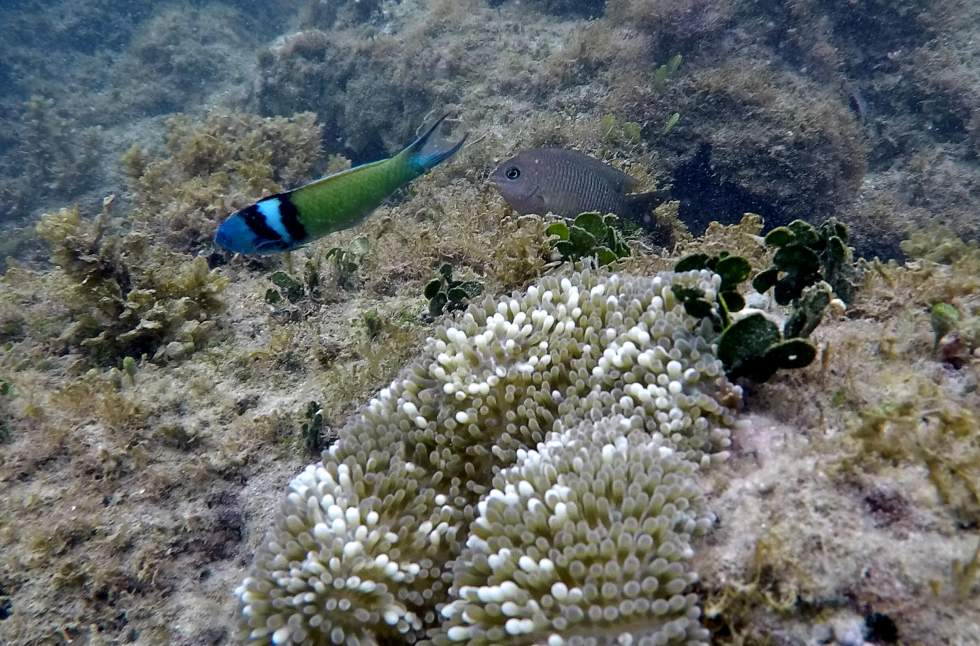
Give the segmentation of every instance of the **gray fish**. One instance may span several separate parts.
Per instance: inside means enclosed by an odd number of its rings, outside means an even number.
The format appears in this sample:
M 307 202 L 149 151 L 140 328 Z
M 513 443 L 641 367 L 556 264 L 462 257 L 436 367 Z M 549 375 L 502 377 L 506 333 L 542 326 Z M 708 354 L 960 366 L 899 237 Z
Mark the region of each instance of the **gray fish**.
M 555 148 L 538 148 L 524 151 L 500 164 L 490 176 L 490 180 L 498 189 L 508 204 L 522 214 L 534 213 L 539 214 L 552 213 L 570 219 L 584 212 L 594 211 L 613 214 L 645 223 L 652 207 L 666 199 L 661 192 L 629 193 L 636 186 L 637 180 L 597 159 L 578 151 Z

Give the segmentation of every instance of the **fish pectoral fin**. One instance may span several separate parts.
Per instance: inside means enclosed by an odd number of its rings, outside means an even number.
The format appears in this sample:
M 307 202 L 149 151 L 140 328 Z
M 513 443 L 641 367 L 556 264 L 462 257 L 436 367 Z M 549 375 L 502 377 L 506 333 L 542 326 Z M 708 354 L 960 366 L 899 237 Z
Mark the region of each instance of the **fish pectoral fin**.
M 289 246 L 284 242 L 280 240 L 263 240 L 255 244 L 255 249 L 260 252 L 272 252 L 285 251 L 289 249 Z

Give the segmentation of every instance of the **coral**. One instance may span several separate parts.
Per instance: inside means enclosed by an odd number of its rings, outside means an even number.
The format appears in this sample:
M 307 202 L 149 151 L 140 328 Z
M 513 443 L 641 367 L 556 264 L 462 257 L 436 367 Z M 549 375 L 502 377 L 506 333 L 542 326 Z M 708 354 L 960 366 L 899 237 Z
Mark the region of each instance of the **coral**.
M 643 278 L 578 274 L 566 278 L 548 277 L 519 297 L 472 305 L 453 327 L 439 329 L 421 357 L 342 429 L 337 443 L 294 479 L 273 528 L 260 547 L 250 574 L 238 589 L 244 637 L 281 643 L 418 638 L 437 624 L 436 609 L 448 599 L 454 560 L 460 556 L 472 524 L 484 508 L 497 469 L 513 466 L 521 453 L 545 440 L 549 432 L 618 413 L 683 458 L 705 466 L 725 455 L 731 416 L 723 403 L 740 394 L 727 383 L 699 321 L 686 315 L 671 290 L 672 285 L 696 286 L 713 295 L 718 281 L 707 271 Z M 669 578 L 682 583 L 664 583 L 670 617 L 684 621 L 664 628 L 666 636 L 686 632 L 689 600 L 681 595 L 689 580 L 668 563 Z M 583 494 L 581 512 L 590 517 L 608 504 L 600 491 Z M 637 583 L 642 586 L 650 574 L 661 574 L 663 562 L 655 560 Z M 684 504 L 679 502 L 662 508 L 672 519 Z M 633 572 L 633 561 L 622 552 L 622 566 Z M 646 539 L 637 538 L 638 549 L 649 556 Z M 576 578 L 584 575 L 580 566 L 568 564 Z M 674 547 L 664 547 L 666 559 Z
M 112 363 L 125 356 L 181 357 L 201 346 L 215 327 L 215 318 L 225 307 L 219 295 L 228 281 L 209 268 L 203 256 L 190 260 L 153 250 L 144 236 L 135 233 L 120 237 L 107 232 L 111 200 L 107 199 L 103 213 L 94 221 L 83 220 L 77 207 L 44 216 L 38 226 L 38 234 L 51 245 L 51 262 L 59 268 L 69 295 L 66 305 L 71 322 L 61 334 L 60 340 L 87 353 L 98 363 Z
M 138 147 L 131 148 L 123 160 L 135 197 L 135 210 L 132 217 L 137 227 L 178 251 L 196 251 L 209 248 L 217 224 L 229 213 L 265 195 L 293 187 L 309 177 L 320 152 L 321 130 L 311 113 L 298 114 L 288 118 L 264 118 L 242 113 L 212 113 L 201 123 L 183 115 L 168 119 L 167 158 L 148 160 Z
M 581 643 L 606 643 L 616 638 L 650 639 L 652 643 L 708 643 L 708 632 L 701 627 L 695 593 L 684 594 L 697 579 L 686 562 L 692 553 L 691 538 L 709 530 L 714 519 L 705 512 L 691 463 L 677 457 L 669 446 L 652 440 L 639 424 L 617 415 L 599 422 L 585 422 L 568 430 L 551 434 L 536 450 L 519 451 L 516 464 L 497 474 L 454 569 L 449 603 L 439 611 L 446 620 L 433 637 L 434 643 L 490 644 L 516 640 L 523 642 L 578 636 Z

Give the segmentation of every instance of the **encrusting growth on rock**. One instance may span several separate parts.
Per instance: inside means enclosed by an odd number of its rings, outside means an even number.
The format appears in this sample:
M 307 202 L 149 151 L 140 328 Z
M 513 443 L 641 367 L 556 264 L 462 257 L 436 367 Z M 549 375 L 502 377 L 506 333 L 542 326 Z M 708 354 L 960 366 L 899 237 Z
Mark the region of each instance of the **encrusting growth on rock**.
M 474 304 L 451 326 L 438 329 L 420 358 L 341 430 L 338 442 L 294 479 L 272 530 L 261 543 L 251 572 L 238 589 L 244 639 L 277 643 L 375 643 L 386 640 L 545 639 L 596 627 L 609 634 L 654 635 L 654 643 L 706 639 L 688 586 L 694 579 L 682 562 L 692 554 L 688 541 L 709 526 L 691 473 L 727 456 L 732 415 L 726 404 L 741 397 L 712 352 L 710 328 L 686 313 L 671 287 L 697 287 L 713 297 L 720 279 L 709 271 L 638 277 L 586 273 L 546 278 L 519 296 Z M 480 551 L 506 545 L 512 552 L 494 559 L 538 572 L 533 581 L 516 570 L 508 581 L 488 580 Z M 555 587 L 557 572 L 567 572 L 573 585 Z M 515 535 L 498 535 L 522 522 L 527 526 Z

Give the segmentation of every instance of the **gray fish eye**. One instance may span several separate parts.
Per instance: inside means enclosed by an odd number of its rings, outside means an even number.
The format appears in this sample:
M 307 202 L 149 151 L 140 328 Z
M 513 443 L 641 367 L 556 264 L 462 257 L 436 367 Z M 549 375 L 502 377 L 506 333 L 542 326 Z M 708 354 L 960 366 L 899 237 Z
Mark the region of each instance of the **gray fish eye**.
M 506 170 L 505 175 L 506 179 L 515 180 L 519 177 L 521 173 L 519 168 L 515 167 L 511 167 Z

